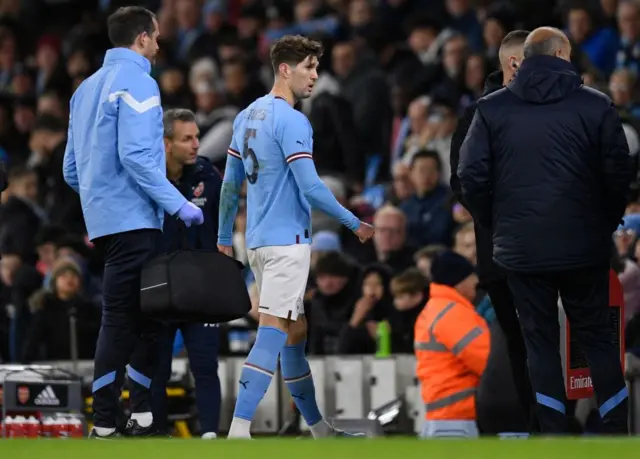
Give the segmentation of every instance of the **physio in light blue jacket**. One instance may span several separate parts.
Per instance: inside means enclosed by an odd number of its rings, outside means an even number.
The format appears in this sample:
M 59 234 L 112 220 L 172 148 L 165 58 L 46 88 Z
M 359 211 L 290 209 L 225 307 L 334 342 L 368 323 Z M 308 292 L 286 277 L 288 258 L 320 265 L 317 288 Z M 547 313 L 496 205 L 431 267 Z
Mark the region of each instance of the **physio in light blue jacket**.
M 83 212 L 89 237 L 104 255 L 102 322 L 95 355 L 93 394 L 94 427 L 91 437 L 110 437 L 116 435 L 116 421 L 120 392 L 126 368 L 136 401 L 131 407 L 132 414 L 123 434 L 131 436 L 146 436 L 154 434 L 150 397 L 151 376 L 155 372 L 157 324 L 140 316 L 140 281 L 142 266 L 155 255 L 165 212 L 172 218 L 178 217 L 188 226 L 203 223 L 203 212 L 183 196 L 167 179 L 163 137 L 163 116 L 158 85 L 150 75 L 151 63 L 158 50 L 158 25 L 154 14 L 142 7 L 123 7 L 108 18 L 108 34 L 114 48 L 107 51 L 102 67 L 79 86 L 71 99 L 68 137 L 63 166 L 64 180 L 80 194 Z
M 164 212 L 174 216 L 187 201 L 167 179 L 164 153 L 162 111 L 158 85 L 150 75 L 151 63 L 147 58 L 128 48 L 115 48 L 107 51 L 102 68 L 81 84 L 71 99 L 69 133 L 63 168 L 65 181 L 80 194 L 86 226 L 91 240 L 107 235 L 141 229 L 162 229 Z

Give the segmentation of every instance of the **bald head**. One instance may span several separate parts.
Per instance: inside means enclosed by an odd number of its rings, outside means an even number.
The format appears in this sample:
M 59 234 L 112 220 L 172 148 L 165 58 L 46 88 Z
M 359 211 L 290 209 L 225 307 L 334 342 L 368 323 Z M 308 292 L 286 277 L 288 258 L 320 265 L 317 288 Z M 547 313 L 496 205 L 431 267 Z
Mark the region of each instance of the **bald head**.
M 527 38 L 524 45 L 524 58 L 526 59 L 533 56 L 544 55 L 557 57 L 570 62 L 571 45 L 566 35 L 560 29 L 549 27 L 540 27 L 531 32 Z

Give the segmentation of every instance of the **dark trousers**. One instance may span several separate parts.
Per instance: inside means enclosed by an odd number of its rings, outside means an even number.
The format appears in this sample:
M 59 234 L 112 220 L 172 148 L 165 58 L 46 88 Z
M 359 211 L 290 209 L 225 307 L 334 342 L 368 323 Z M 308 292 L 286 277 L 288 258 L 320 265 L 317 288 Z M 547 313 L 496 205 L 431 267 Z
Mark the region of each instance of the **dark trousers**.
M 483 284 L 491 300 L 499 325 L 505 335 L 512 377 L 521 407 L 531 432 L 539 431 L 535 414 L 536 404 L 527 367 L 527 357 L 526 348 L 512 295 L 506 279 L 502 279 Z
M 566 411 L 566 397 L 560 353 L 560 331 L 558 313 L 558 294 L 571 326 L 571 330 L 585 354 L 588 362 L 600 412 L 606 432 L 614 434 L 628 434 L 628 397 L 621 367 L 619 352 L 612 339 L 613 331 L 609 306 L 609 266 L 596 267 L 544 274 L 507 273 L 509 284 L 519 316 L 527 351 L 531 381 L 537 402 L 537 414 L 542 433 L 562 434 L 567 432 Z
M 138 412 L 150 412 L 150 381 L 155 369 L 157 337 L 159 329 L 156 322 L 143 319 L 140 310 L 140 285 L 142 265 L 155 255 L 156 245 L 160 232 L 156 230 L 138 230 L 101 237 L 94 241 L 96 248 L 104 254 L 105 266 L 103 278 L 103 298 L 101 327 L 99 332 L 95 356 L 93 391 L 94 424 L 99 427 L 115 427 L 119 400 L 126 366 L 127 373 L 133 384 L 139 386 L 141 395 L 138 402 Z
M 164 327 L 159 344 L 158 354 L 159 358 L 157 370 L 152 383 L 152 400 L 154 421 L 157 427 L 163 431 L 167 430 L 168 415 L 166 385 L 170 378 L 174 338 L 179 327 L 188 355 L 190 369 L 195 379 L 196 401 L 199 417 L 201 433 L 218 432 L 221 404 L 221 388 L 218 373 L 218 359 L 220 336 L 219 327 L 200 323 L 189 323 L 178 325 L 173 324 Z

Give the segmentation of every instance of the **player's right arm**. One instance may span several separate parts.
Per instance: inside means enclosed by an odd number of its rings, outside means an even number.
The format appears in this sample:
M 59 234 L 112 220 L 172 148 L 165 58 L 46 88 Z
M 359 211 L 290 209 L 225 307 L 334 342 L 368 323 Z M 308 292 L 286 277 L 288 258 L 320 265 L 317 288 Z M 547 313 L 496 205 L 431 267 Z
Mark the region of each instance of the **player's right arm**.
M 218 245 L 224 247 L 231 247 L 233 227 L 236 217 L 238 206 L 240 193 L 245 176 L 244 166 L 241 158 L 240 149 L 235 140 L 234 134 L 228 152 L 223 181 L 221 189 L 219 209 L 218 241 Z M 234 122 L 234 133 L 236 130 L 237 121 L 242 115 L 242 111 L 236 118 L 236 122 Z
M 360 228 L 360 220 L 351 212 L 340 204 L 318 176 L 312 157 L 313 146 L 312 129 L 306 117 L 300 112 L 293 110 L 287 110 L 282 116 L 278 117 L 275 128 L 276 137 L 284 153 L 285 159 L 292 171 L 298 186 L 311 206 L 333 217 L 354 232 Z
M 163 148 L 162 141 L 158 142 L 157 136 L 162 136 L 161 129 L 158 129 L 158 117 L 162 118 L 162 112 L 159 90 L 154 80 L 146 75 L 132 77 L 128 82 L 128 88 L 113 92 L 109 97 L 112 102 L 117 104 L 118 110 L 118 154 L 122 165 L 144 192 L 165 211 L 172 216 L 187 202 L 185 197 L 172 185 L 158 166 L 157 162 L 158 152 L 153 148 Z
M 63 176 L 66 183 L 74 190 L 78 193 L 79 191 L 79 182 L 77 172 L 75 153 L 73 144 L 72 123 L 73 104 L 74 98 L 72 97 L 70 104 L 70 111 L 67 142 L 63 159 Z

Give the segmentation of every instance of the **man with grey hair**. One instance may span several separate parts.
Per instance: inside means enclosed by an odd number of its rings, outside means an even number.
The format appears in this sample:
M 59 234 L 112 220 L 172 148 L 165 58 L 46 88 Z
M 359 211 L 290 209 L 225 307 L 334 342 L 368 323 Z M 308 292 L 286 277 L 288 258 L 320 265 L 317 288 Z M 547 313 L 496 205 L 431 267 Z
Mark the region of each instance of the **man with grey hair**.
M 532 385 L 537 403 L 537 415 L 543 434 L 562 434 L 567 432 L 566 399 L 559 348 L 558 296 L 571 323 L 571 330 L 588 362 L 604 428 L 607 433 L 628 434 L 628 396 L 621 367 L 619 351 L 612 338 L 616 333 L 612 326 L 609 304 L 609 263 L 612 235 L 624 213 L 632 170 L 627 142 L 615 107 L 607 96 L 582 84 L 581 78 L 570 62 L 571 46 L 566 36 L 558 29 L 543 27 L 532 31 L 524 43 L 524 60 L 514 79 L 504 88 L 481 99 L 467 135 L 461 147 L 458 171 L 462 199 L 478 224 L 493 231 L 493 259 L 505 271 L 524 336 Z
M 204 221 L 202 225 L 187 227 L 176 219 L 165 216 L 162 236 L 159 242 L 159 253 L 166 253 L 181 249 L 192 249 L 217 250 L 218 216 L 219 201 L 222 177 L 206 158 L 198 157 L 199 141 L 199 131 L 194 113 L 186 109 L 171 109 L 164 112 L 163 120 L 167 178 L 188 201 L 202 210 Z M 219 344 L 219 327 L 201 323 L 172 323 L 163 325 L 158 344 L 158 366 L 151 384 L 154 428 L 149 434 L 165 433 L 167 429 L 167 410 L 166 385 L 170 376 L 174 339 L 179 329 L 188 352 L 190 367 L 194 375 L 196 386 L 196 399 L 202 436 L 206 439 L 215 438 L 218 430 L 221 398 L 217 359 Z M 132 389 L 131 396 L 134 406 L 138 393 Z

